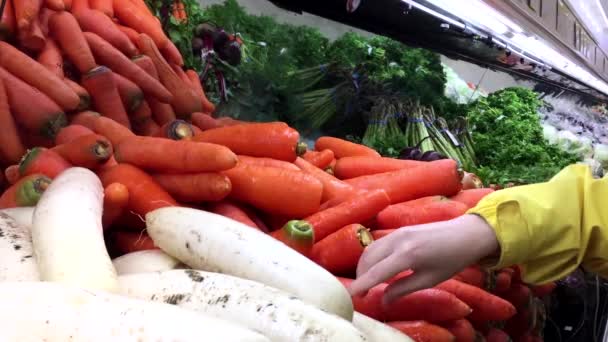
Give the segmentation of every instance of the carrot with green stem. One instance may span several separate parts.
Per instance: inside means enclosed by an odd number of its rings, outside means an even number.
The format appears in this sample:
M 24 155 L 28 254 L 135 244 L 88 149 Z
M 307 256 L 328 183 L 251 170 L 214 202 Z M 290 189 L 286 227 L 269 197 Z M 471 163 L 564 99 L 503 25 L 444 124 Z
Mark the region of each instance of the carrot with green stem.
M 195 90 L 178 76 L 162 56 L 151 38 L 145 34 L 141 34 L 138 41 L 139 50 L 153 61 L 161 82 L 174 96 L 170 102 L 178 117 L 187 119 L 195 112 L 201 112 L 202 108 L 200 100 Z
M 113 1 L 115 15 L 119 20 L 127 26 L 132 28 L 141 33 L 148 35 L 159 49 L 164 48 L 169 41 L 162 28 L 154 19 L 154 17 L 149 15 L 130 1 L 118 0 Z
M 205 131 L 194 139 L 198 141 L 218 144 L 226 146 L 236 153 L 256 157 L 267 157 L 292 162 L 301 154 L 305 151 L 299 142 L 300 135 L 296 130 L 283 123 L 258 123 L 243 125 L 223 127 Z
M 128 189 L 124 184 L 118 183 L 112 183 L 105 187 L 104 192 L 103 213 L 102 222 L 104 229 L 108 228 L 123 214 L 127 207 L 129 202 L 129 193 Z
M 337 138 L 324 136 L 317 139 L 315 143 L 315 148 L 318 152 L 327 149 L 328 149 L 333 151 L 337 159 L 354 156 L 361 156 L 380 157 L 380 154 L 374 150 L 366 146 L 341 139 Z
M 417 342 L 455 342 L 455 337 L 449 331 L 439 326 L 423 321 L 401 321 L 397 322 L 391 322 L 385 323 L 402 332 L 410 337 Z
M 293 220 L 286 223 L 282 228 L 271 233 L 270 235 L 301 254 L 307 256 L 311 254 L 315 240 L 314 231 L 308 223 L 301 221 Z
M 19 175 L 22 177 L 34 174 L 43 174 L 53 179 L 59 175 L 59 174 L 72 166 L 67 160 L 53 150 L 41 147 L 37 147 L 28 151 L 23 157 L 19 164 Z
M 342 179 L 348 179 L 363 176 L 414 168 L 420 166 L 425 165 L 425 162 L 410 160 L 405 160 L 383 157 L 383 158 L 364 156 L 352 156 L 350 157 L 344 157 L 337 160 L 334 171 L 337 178 Z
M 232 187 L 231 198 L 250 204 L 257 208 L 273 214 L 295 218 L 300 218 L 315 213 L 319 208 L 323 186 L 318 180 L 307 174 L 298 171 L 269 167 L 239 164 L 238 166 L 223 172 L 231 179 Z
M 449 292 L 453 294 L 468 305 L 473 309 L 472 317 L 477 318 L 483 321 L 501 321 L 506 320 L 515 315 L 516 311 L 515 307 L 510 303 L 479 288 L 456 280 L 448 280 L 436 286 L 436 288 Z
M 46 95 L 6 70 L 0 66 L 0 79 L 2 79 L 8 97 L 9 105 L 16 122 L 31 134 L 49 139 L 53 139 L 57 132 L 63 127 L 67 125 L 67 119 L 61 108 Z
M 161 126 L 159 131 L 158 136 L 161 137 L 174 140 L 190 140 L 194 137 L 194 132 L 191 124 L 183 120 L 175 120 Z
M 108 139 L 100 135 L 93 134 L 79 137 L 69 142 L 53 147 L 52 150 L 56 152 L 73 165 L 87 168 L 94 169 L 102 165 L 108 161 L 112 155 L 113 151 L 112 145 Z
M 39 55 L 37 61 L 51 72 L 61 79 L 65 78 L 64 77 L 63 62 L 63 57 L 60 50 L 55 41 L 51 38 L 47 38 L 45 42 L 45 46 Z
M 83 31 L 94 33 L 130 58 L 137 55 L 138 51 L 136 47 L 126 34 L 119 29 L 114 23 L 111 18 L 100 11 L 96 10 L 85 10 L 77 13 L 76 17 Z M 110 6 L 112 1 L 105 0 L 107 4 L 108 1 Z M 95 1 L 100 3 L 100 0 Z
M 143 92 L 135 83 L 124 77 L 118 74 L 113 73 L 114 80 L 124 106 L 128 113 L 132 113 L 138 110 L 142 104 L 144 100 L 144 96 Z
M 113 1 L 111 0 L 89 0 L 89 2 L 91 9 L 96 10 L 104 14 L 109 18 L 113 18 L 114 16 L 114 12 Z
M 4 42 L 0 42 L 0 66 L 15 76 L 39 90 L 50 98 L 56 103 L 66 110 L 73 110 L 77 108 L 80 102 L 77 94 L 60 78 L 55 74 L 36 61 L 9 44 Z
M 455 342 L 475 342 L 477 337 L 476 332 L 472 324 L 468 320 L 464 319 L 457 320 L 446 322 L 441 324 L 441 326 L 449 331 L 455 338 Z
M 311 254 L 311 259 L 333 274 L 345 274 L 355 270 L 358 262 L 366 247 L 373 242 L 373 237 L 369 230 L 358 223 L 349 225 L 340 229 L 318 242 L 314 244 Z
M 12 185 L 18 182 L 21 177 L 20 173 L 19 172 L 19 166 L 18 164 L 14 164 L 7 167 L 4 171 L 4 176 L 8 184 Z
M 187 77 L 190 81 L 200 98 L 203 111 L 207 113 L 214 113 L 216 106 L 210 101 L 209 101 L 206 95 L 199 76 L 197 72 L 193 70 L 187 70 L 185 73 Z
M 426 165 L 410 169 L 399 170 L 380 174 L 359 177 L 346 180 L 345 182 L 356 188 L 365 190 L 380 189 L 384 189 L 390 197 L 393 204 L 409 201 L 418 198 L 437 195 L 448 196 L 454 195 L 460 191 L 462 174 L 456 161 L 450 159 L 446 159 L 426 163 Z
M 294 164 L 304 172 L 310 174 L 323 183 L 323 192 L 322 203 L 333 199 L 339 199 L 336 205 L 358 193 L 358 191 L 350 185 L 339 180 L 310 163 L 302 158 L 298 157 Z
M 251 227 L 259 230 L 260 228 L 249 216 L 244 210 L 235 203 L 228 201 L 221 201 L 221 202 L 210 204 L 209 210 L 214 213 L 234 220 Z
M 61 47 L 69 59 L 81 73 L 87 73 L 96 67 L 95 59 L 79 25 L 75 17 L 67 11 L 54 13 L 49 22 L 49 27 L 52 35 Z
M 123 103 L 112 71 L 108 68 L 104 66 L 100 66 L 93 69 L 82 77 L 82 84 L 92 98 L 95 108 L 103 115 L 112 119 L 129 129 L 131 128 L 129 118 L 125 107 Z
M 220 201 L 226 198 L 230 193 L 232 189 L 232 185 L 228 177 L 217 173 L 197 173 L 193 174 L 157 174 L 153 175 L 154 179 L 170 194 L 177 200 L 181 202 L 194 203 L 208 201 Z
M 11 113 L 7 91 L 7 90 L 2 79 L 0 77 L 0 127 L 2 127 L 2 134 L 0 134 L 0 159 L 3 159 L 10 163 L 18 163 L 19 161 L 26 151 L 25 147 L 21 140 L 16 123 Z
M 318 241 L 322 241 L 325 237 L 350 224 L 367 221 L 375 216 L 390 204 L 390 200 L 384 190 L 373 190 L 351 198 L 336 206 L 322 211 L 317 212 L 305 218 L 305 220 L 312 225 L 315 231 L 315 236 Z
M 35 207 L 42 195 L 51 183 L 51 179 L 44 175 L 40 174 L 34 174 L 22 178 L 16 183 L 9 187 L 0 197 L 0 209 L 14 208 L 19 207 Z
M 40 0 L 18 0 L 13 2 L 14 11 L 15 13 L 16 23 L 19 30 L 27 30 L 31 25 L 32 21 L 36 19 L 39 13 L 42 4 Z
M 66 8 L 65 4 L 63 0 L 44 0 L 44 5 L 48 8 L 55 11 L 64 11 Z
M 177 206 L 178 204 L 174 198 L 168 193 L 149 175 L 140 169 L 132 165 L 126 164 L 119 164 L 98 173 L 104 186 L 107 186 L 113 183 L 120 183 L 126 186 L 129 192 L 129 201 L 128 210 L 142 216 L 156 209 L 169 206 Z
M 466 213 L 468 207 L 460 202 L 452 201 L 445 197 L 441 196 L 430 196 L 406 202 L 391 205 L 378 214 L 377 223 L 379 229 L 394 229 L 406 226 L 410 226 L 449 220 L 461 216 Z
M 280 160 L 269 158 L 260 158 L 241 155 L 238 155 L 239 163 L 247 165 L 255 165 L 262 166 L 279 168 L 284 169 L 288 169 L 296 171 L 300 171 L 300 169 L 295 165 L 291 163 Z
M 96 134 L 93 130 L 87 127 L 80 125 L 76 124 L 72 124 L 65 127 L 60 130 L 55 139 L 55 144 L 58 145 L 64 144 L 72 141 L 82 136 Z
M 81 101 L 76 109 L 78 112 L 86 110 L 91 106 L 91 97 L 86 89 L 79 84 L 71 80 L 72 79 L 65 78 L 64 81 L 78 96 Z
M 236 155 L 225 146 L 183 140 L 177 141 L 155 137 L 140 137 L 136 136 L 127 138 L 115 147 L 115 157 L 118 162 L 129 163 L 147 169 L 159 172 L 180 173 L 218 172 L 232 168 L 239 162 Z
M 5 7 L 3 13 L 0 13 L 0 40 L 5 40 L 11 37 L 17 32 L 16 23 L 14 8 L 12 2 L 14 0 L 7 0 L 5 3 Z
M 328 149 L 321 151 L 313 151 L 309 150 L 301 157 L 307 161 L 311 164 L 322 170 L 328 167 L 334 159 L 334 155 L 333 151 Z

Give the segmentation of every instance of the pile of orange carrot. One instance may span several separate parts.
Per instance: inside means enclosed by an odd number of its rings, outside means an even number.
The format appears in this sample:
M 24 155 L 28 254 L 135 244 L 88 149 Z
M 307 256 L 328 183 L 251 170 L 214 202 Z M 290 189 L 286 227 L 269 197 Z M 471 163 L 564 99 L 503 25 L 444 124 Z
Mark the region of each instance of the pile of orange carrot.
M 144 231 L 143 216 L 150 211 L 167 206 L 184 206 L 204 209 L 233 219 L 277 238 L 339 277 L 346 285 L 351 281 L 359 258 L 368 245 L 402 227 L 451 219 L 464 214 L 493 189 L 462 190 L 462 172 L 454 160 L 423 162 L 384 158 L 368 147 L 332 137 L 319 137 L 313 149 L 301 143 L 298 131 L 282 122 L 258 123 L 213 117 L 215 106 L 207 98 L 196 71 L 184 70 L 182 57 L 142 0 L 9 0 L 0 22 L 0 163 L 0 208 L 34 206 L 53 178 L 74 165 L 95 170 L 105 187 L 103 225 L 114 255 L 156 247 Z M 398 328 L 418 341 L 476 341 L 483 335 L 490 341 L 502 341 L 507 332 L 514 340 L 535 341 L 543 324 L 541 307 L 534 298 L 549 294 L 553 285 L 533 288 L 523 284 L 513 268 L 491 273 L 473 265 L 450 280 L 434 288 L 407 295 L 385 308 L 380 302 L 386 284 L 379 285 L 364 296 L 353 298 L 356 310 Z M 182 1 L 175 1 L 173 15 L 179 20 L 187 20 Z

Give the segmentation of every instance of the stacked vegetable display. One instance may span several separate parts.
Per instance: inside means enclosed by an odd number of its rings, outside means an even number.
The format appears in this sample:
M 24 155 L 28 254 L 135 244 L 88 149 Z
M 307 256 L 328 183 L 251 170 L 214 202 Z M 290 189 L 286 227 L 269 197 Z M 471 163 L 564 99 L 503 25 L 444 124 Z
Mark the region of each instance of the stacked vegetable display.
M 0 271 L 0 303 L 22 307 L 28 298 L 28 310 L 3 310 L 3 336 L 16 341 L 29 334 L 62 340 L 109 340 L 122 335 L 144 340 L 161 339 L 199 340 L 202 326 L 207 339 L 224 341 L 283 341 L 306 340 L 353 341 L 408 341 L 406 334 L 418 341 L 473 341 L 485 335 L 490 342 L 508 339 L 499 327 L 521 342 L 538 340 L 542 329 L 542 308 L 531 294 L 544 295 L 548 287 L 530 289 L 520 281 L 516 271 L 508 269 L 490 273 L 474 265 L 434 288 L 404 296 L 388 306 L 381 306 L 384 283 L 362 296 L 351 298 L 346 290 L 365 247 L 400 227 L 457 218 L 493 190 L 463 188 L 463 174 L 453 159 L 426 161 L 385 158 L 369 147 L 327 136 L 317 139 L 313 150 L 300 142 L 300 133 L 283 122 L 257 123 L 213 117 L 214 105 L 208 101 L 195 71 L 182 69 L 182 58 L 141 0 L 89 1 L 55 1 L 9 1 L 1 21 L 10 43 L 0 41 L 0 156 L 4 170 L 0 206 L 0 250 L 4 261 Z M 386 283 L 411 274 L 406 271 Z

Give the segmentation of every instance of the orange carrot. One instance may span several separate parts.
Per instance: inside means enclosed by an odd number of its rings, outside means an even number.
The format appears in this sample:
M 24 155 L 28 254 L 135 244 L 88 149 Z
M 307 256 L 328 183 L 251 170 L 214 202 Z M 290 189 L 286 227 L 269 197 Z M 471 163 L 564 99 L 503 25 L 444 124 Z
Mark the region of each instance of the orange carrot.
M 390 234 L 397 230 L 395 229 L 388 229 L 384 230 L 376 230 L 372 231 L 372 235 L 375 241 Z
M 476 342 L 476 333 L 474 328 L 468 320 L 464 319 L 459 319 L 461 320 L 456 320 L 448 322 L 442 324 L 442 327 L 448 330 L 451 334 L 455 336 L 455 342 Z
M 342 227 L 359 222 L 364 222 L 372 218 L 390 204 L 390 200 L 384 190 L 369 191 L 358 196 L 352 198 L 336 206 L 313 214 L 305 219 L 309 223 L 312 225 L 315 231 L 315 239 L 321 242 L 324 238 L 338 230 Z
M 85 37 L 99 63 L 107 66 L 116 73 L 120 74 L 138 85 L 145 93 L 156 97 L 162 101 L 169 102 L 172 98 L 171 94 L 159 81 L 155 79 L 131 61 L 121 52 L 109 43 L 99 36 L 90 32 L 85 32 Z
M 82 84 L 89 93 L 92 98 L 95 108 L 105 116 L 110 118 L 130 129 L 130 123 L 127 113 L 120 96 L 112 71 L 103 65 L 95 68 L 83 76 L 82 80 Z
M 228 201 L 220 201 L 222 202 L 215 203 L 210 206 L 210 211 L 216 214 L 224 216 L 256 229 L 260 229 L 256 223 L 251 219 L 245 211 L 236 204 L 232 202 Z
M 72 0 L 71 12 L 74 14 L 77 14 L 81 12 L 82 11 L 90 9 L 89 2 L 89 0 Z
M 41 30 L 45 39 L 49 39 L 50 31 L 49 26 L 49 22 L 52 15 L 56 13 L 56 11 L 48 8 L 47 7 L 43 7 L 40 12 L 38 19 Z
M 296 165 L 280 160 L 269 158 L 259 158 L 241 155 L 238 156 L 240 163 L 248 165 L 255 165 L 271 167 L 286 169 L 297 171 L 301 171 Z
M 238 162 L 237 156 L 224 146 L 213 144 L 196 142 L 183 140 L 177 141 L 162 138 L 152 137 L 130 137 L 123 140 L 119 145 L 115 147 L 115 157 L 118 162 L 129 163 L 147 169 L 155 170 L 159 172 L 178 173 L 216 172 L 233 168 Z
M 114 18 L 114 14 L 113 1 L 111 0 L 89 0 L 90 5 L 91 9 L 97 10 L 98 11 L 106 15 L 110 18 Z
M 92 130 L 94 130 L 96 120 L 102 115 L 98 113 L 93 111 L 84 111 L 76 114 L 72 117 L 70 123 L 72 124 L 81 125 L 86 127 Z M 99 133 L 103 136 L 104 134 Z
M 454 278 L 460 281 L 474 286 L 480 288 L 485 289 L 489 289 L 493 286 L 491 274 L 486 270 L 477 265 L 473 265 L 466 268 L 457 274 Z
M 373 238 L 369 230 L 360 224 L 352 224 L 338 230 L 320 241 L 314 244 L 311 255 L 311 259 L 333 274 L 346 274 L 355 270 L 358 262 L 366 247 L 373 242 Z
M 288 217 L 299 218 L 315 213 L 319 208 L 322 192 L 322 184 L 313 177 L 298 171 L 253 165 L 240 165 L 224 172 L 230 179 L 232 183 L 232 189 L 231 197 L 237 200 L 242 201 L 267 212 Z
M 140 233 L 120 231 L 118 232 L 114 232 L 111 236 L 112 245 L 115 247 L 120 254 L 126 254 L 139 251 L 158 249 L 154 244 L 151 238 L 144 232 Z M 127 1 L 129 0 L 122 0 Z
M 19 32 L 19 41 L 22 47 L 30 51 L 34 52 L 38 52 L 42 50 L 45 45 L 46 37 L 42 29 L 40 22 L 40 18 L 38 16 L 32 20 L 30 25 L 27 30 L 23 30 Z
M 274 123 L 260 123 L 223 127 L 205 131 L 194 139 L 197 141 L 220 144 L 226 146 L 236 153 L 256 157 L 267 157 L 292 162 L 296 159 L 298 155 L 303 153 L 301 146 L 298 144 L 299 138 L 299 133 L 294 129 L 283 123 L 278 122 Z
M 51 183 L 51 179 L 41 174 L 33 174 L 20 179 L 19 181 L 8 188 L 0 197 L 0 209 L 30 206 L 36 206 L 41 196 Z
M 14 8 L 12 4 L 12 0 L 7 0 L 5 6 L 4 11 L 0 17 L 0 40 L 4 40 L 10 38 L 15 34 L 16 30 L 16 22 Z
M 425 162 L 410 160 L 403 160 L 391 158 L 383 158 L 363 156 L 356 156 L 352 157 L 346 157 L 338 159 L 334 170 L 336 177 L 342 179 L 346 179 L 375 174 L 405 169 L 413 168 L 419 166 L 425 165 Z
M 191 140 L 194 135 L 194 132 L 191 125 L 187 122 L 182 120 L 175 120 L 172 122 L 162 125 L 157 136 L 174 140 Z
M 390 197 L 393 204 L 404 202 L 421 197 L 438 195 L 449 196 L 454 195 L 460 191 L 461 187 L 461 173 L 458 168 L 457 162 L 450 159 L 446 159 L 426 163 L 426 165 L 410 169 L 399 170 L 380 174 L 359 177 L 350 179 L 345 182 L 356 188 L 367 190 L 378 189 L 384 189 Z
M 113 73 L 114 80 L 124 106 L 128 113 L 132 113 L 138 110 L 142 104 L 144 100 L 144 96 L 143 92 L 136 84 L 124 77 L 118 74 Z
M 502 330 L 494 328 L 491 328 L 485 337 L 486 341 L 487 342 L 512 342 L 512 341 L 508 334 Z
M 194 174 L 159 174 L 153 175 L 154 179 L 170 194 L 176 199 L 181 202 L 221 201 L 229 195 L 232 189 L 232 186 L 229 178 L 223 175 L 216 173 L 198 173 Z
M 137 134 L 148 136 L 158 136 L 161 128 L 152 118 L 152 112 L 150 107 L 146 101 L 143 101 L 137 110 L 131 114 L 130 118 L 133 129 Z
M 96 133 L 106 137 L 110 141 L 114 147 L 118 146 L 122 141 L 131 137 L 135 137 L 134 133 L 124 126 L 109 118 L 100 116 L 95 120 L 93 129 Z
M 327 149 L 322 151 L 308 151 L 301 157 L 311 164 L 322 170 L 328 167 L 334 159 L 334 154 L 332 150 Z
M 513 305 L 517 310 L 527 309 L 532 306 L 534 295 L 530 288 L 526 285 L 522 284 L 512 284 L 511 288 L 506 291 L 506 292 L 501 294 L 501 297 Z
M 486 196 L 495 191 L 490 188 L 481 188 L 479 189 L 474 189 L 464 190 L 453 196 L 450 199 L 464 204 L 468 206 L 468 208 L 472 208 L 476 206 L 478 202 Z
M 165 47 L 169 40 L 163 31 L 161 26 L 157 24 L 153 17 L 144 12 L 130 1 L 118 0 L 114 0 L 114 11 L 117 18 L 127 26 L 132 28 L 141 33 L 148 35 L 153 41 L 160 50 Z
M 104 229 L 105 229 L 112 225 L 123 213 L 127 207 L 129 202 L 129 192 L 127 187 L 120 183 L 112 183 L 105 187 L 104 191 L 103 214 L 103 218 L 102 220 Z
M 310 224 L 302 221 L 293 220 L 286 223 L 282 228 L 271 233 L 270 235 L 301 254 L 309 257 L 315 241 L 314 232 Z
M 295 162 L 296 166 L 306 173 L 310 174 L 323 183 L 323 192 L 322 203 L 330 200 L 337 199 L 336 205 L 348 199 L 356 194 L 358 191 L 348 184 L 341 181 L 324 171 L 311 164 L 302 158 L 298 157 Z
M 380 157 L 379 153 L 372 149 L 363 145 L 350 142 L 342 139 L 331 137 L 319 137 L 315 143 L 315 149 L 318 151 L 329 149 L 333 151 L 335 156 L 337 159 L 345 157 L 357 156 L 361 156 Z
M 71 10 L 73 4 L 73 0 L 63 0 L 65 7 L 66 10 Z
M 57 76 L 39 63 L 9 44 L 0 41 L 0 65 L 12 74 L 31 85 L 35 87 L 48 96 L 63 108 L 67 110 L 73 110 L 77 108 L 80 101 L 77 94 Z
M 4 174 L 5 178 L 8 183 L 8 184 L 12 185 L 18 182 L 21 177 L 20 173 L 19 172 L 19 166 L 17 163 L 16 165 L 12 165 L 8 167 L 4 170 Z
M 557 285 L 555 282 L 551 282 L 549 283 L 548 283 L 536 286 L 532 286 L 531 289 L 533 293 L 536 297 L 541 298 L 547 296 L 553 292 L 556 289 Z
M 60 107 L 56 104 L 47 96 L 4 69 L 0 66 L 0 77 L 3 82 L 8 96 L 9 104 L 16 122 L 26 129 L 29 133 L 49 139 L 53 139 L 59 129 L 67 125 L 67 119 Z
M 152 96 L 146 96 L 146 100 L 151 108 L 155 121 L 160 125 L 164 125 L 175 120 L 176 118 L 175 114 L 171 105 L 162 102 Z M 153 62 L 149 57 L 144 55 L 140 55 L 133 59 L 133 62 L 137 65 L 157 81 L 159 77 Z
M 61 52 L 53 39 L 47 37 L 45 44 L 45 46 L 39 55 L 37 61 L 51 72 L 61 79 L 64 79 L 63 58 Z
M 402 321 L 398 322 L 391 322 L 385 323 L 411 337 L 415 342 L 455 342 L 455 337 L 449 331 L 443 328 L 424 321 Z
M 481 318 L 485 321 L 499 321 L 506 320 L 515 315 L 516 311 L 515 307 L 510 303 L 483 290 L 468 284 L 455 280 L 448 280 L 435 287 L 453 294 L 472 308 L 473 312 L 472 316 L 476 318 Z
M 182 67 L 184 66 L 184 62 L 183 57 L 181 53 L 175 44 L 170 40 L 169 40 L 165 47 L 160 50 L 165 59 L 169 62 L 178 66 Z
M 3 81 L 0 77 L 0 127 L 2 127 L 2 134 L 0 134 L 0 158 L 10 163 L 18 163 L 20 159 L 26 152 L 25 148 L 20 138 L 17 126 L 14 120 L 9 107 L 9 101 L 6 89 Z
M 132 44 L 136 45 L 139 39 L 139 33 L 131 28 L 115 23 L 115 27 L 128 37 Z
M 496 293 L 501 294 L 507 291 L 511 286 L 511 273 L 508 272 L 504 270 L 500 270 L 495 276 L 496 280 L 495 281 L 495 287 L 493 292 Z
M 402 227 L 449 220 L 463 215 L 469 208 L 460 202 L 452 201 L 445 197 L 441 196 L 432 196 L 430 197 L 424 197 L 419 199 L 392 205 L 388 207 L 378 214 L 377 223 L 379 229 L 394 229 Z
M 95 10 L 85 10 L 76 14 L 76 17 L 83 31 L 92 32 L 100 37 L 129 57 L 135 56 L 138 52 L 134 44 L 125 33 L 118 29 L 111 19 L 102 12 Z M 93 2 L 105 2 L 112 6 L 111 0 L 96 0 Z
M 66 9 L 65 4 L 63 0 L 45 0 L 44 3 L 46 7 L 52 10 L 57 11 L 63 11 Z
M 161 55 L 157 47 L 149 36 L 145 34 L 141 34 L 138 42 L 138 46 L 141 52 L 152 59 L 157 71 L 162 84 L 172 93 L 173 97 L 171 104 L 177 116 L 181 118 L 189 118 L 192 113 L 197 112 L 201 112 L 202 108 L 200 100 L 193 88 L 182 80 L 179 77 Z
M 52 150 L 56 152 L 73 165 L 93 169 L 99 167 L 109 160 L 113 153 L 112 145 L 108 139 L 100 135 L 93 134 L 79 137 L 67 143 L 55 146 Z
M 208 114 L 198 112 L 192 114 L 191 119 L 193 124 L 203 131 L 205 131 L 211 129 L 222 127 L 221 123 L 219 121 Z
M 207 113 L 213 113 L 216 107 L 213 103 L 209 101 L 206 95 L 197 72 L 193 70 L 187 70 L 186 73 L 187 76 L 196 91 L 199 95 L 203 111 Z
M 129 202 L 128 209 L 142 216 L 156 209 L 169 206 L 177 206 L 177 202 L 148 174 L 136 167 L 128 164 L 119 164 L 111 168 L 101 171 L 99 175 L 104 187 L 117 182 L 126 186 L 129 192 Z
M 62 172 L 72 166 L 72 165 L 56 152 L 50 149 L 41 147 L 37 147 L 28 151 L 24 156 L 19 165 L 19 171 L 20 177 L 22 177 L 34 174 L 43 174 L 53 179 Z
M 89 128 L 81 125 L 74 124 L 67 126 L 60 130 L 55 139 L 56 146 L 57 145 L 68 143 L 82 136 L 94 134 L 94 132 Z
M 76 19 L 71 13 L 64 11 L 55 13 L 50 19 L 49 26 L 51 33 L 69 59 L 81 73 L 87 73 L 97 66 L 90 48 Z
M 38 16 L 41 6 L 41 0 L 18 0 L 13 2 L 14 9 L 17 26 L 19 30 L 25 30 L 29 29 L 32 22 Z
M 72 79 L 65 78 L 64 81 L 78 96 L 81 101 L 75 111 L 83 111 L 89 108 L 91 104 L 91 98 L 87 90 L 79 84 L 71 80 Z
M 190 80 L 190 79 L 186 74 L 182 67 L 176 64 L 169 62 L 168 62 L 171 68 L 178 76 L 183 81 L 189 86 L 192 86 L 194 90 L 194 86 Z

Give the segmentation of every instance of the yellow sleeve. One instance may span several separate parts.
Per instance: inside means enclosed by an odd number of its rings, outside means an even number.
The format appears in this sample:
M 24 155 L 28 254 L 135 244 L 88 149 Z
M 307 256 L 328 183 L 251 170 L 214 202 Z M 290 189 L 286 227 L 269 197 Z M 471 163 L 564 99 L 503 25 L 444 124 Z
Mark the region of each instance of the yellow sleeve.
M 594 179 L 588 166 L 582 165 L 573 165 L 564 169 L 549 182 L 506 189 L 493 193 L 485 198 L 474 208 L 469 213 L 480 215 L 492 226 L 496 233 L 501 249 L 501 255 L 495 267 L 499 268 L 518 264 L 523 266 L 524 280 L 529 283 L 540 284 L 563 278 L 581 265 L 589 271 L 608 277 L 608 177 L 601 179 Z

